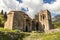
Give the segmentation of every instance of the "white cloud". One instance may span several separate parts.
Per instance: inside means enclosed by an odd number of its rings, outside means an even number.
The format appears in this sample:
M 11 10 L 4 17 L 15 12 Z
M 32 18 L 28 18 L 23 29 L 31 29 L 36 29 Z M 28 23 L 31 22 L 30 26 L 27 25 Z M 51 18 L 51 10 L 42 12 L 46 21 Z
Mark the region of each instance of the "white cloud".
M 1 1 L 4 3 L 7 8 L 7 10 L 11 9 L 12 10 L 16 10 L 16 6 L 18 9 L 17 5 L 20 4 L 15 0 L 8 0 L 10 1 L 6 0 Z
M 38 10 L 42 9 L 40 8 L 42 1 L 40 0 L 36 1 L 38 0 L 22 0 L 23 2 L 24 3 L 20 3 L 16 0 L 1 0 L 1 5 L 0 6 L 1 10 L 3 9 L 1 8 L 2 6 L 1 7 L 2 3 L 5 8 L 3 8 L 4 10 L 9 12 L 11 10 L 20 10 L 22 6 L 23 7 L 29 8 L 28 9 L 29 11 L 27 13 L 32 19 L 34 16 L 38 11 Z
M 56 0 L 54 3 L 50 4 L 46 3 L 47 4 L 43 4 L 43 9 L 47 9 L 51 11 L 53 13 L 60 14 L 60 0 Z
M 5 7 L 6 7 L 2 1 L 3 0 L 0 0 L 0 10 L 5 9 Z
M 42 4 L 42 0 L 37 0 L 39 1 L 35 0 L 23 0 L 23 3 L 22 4 L 24 8 L 24 4 L 27 8 L 28 6 L 29 12 L 26 13 L 31 17 L 34 18 L 34 16 L 37 12 L 41 10 L 42 6 L 41 8 Z M 32 12 L 32 10 L 33 10 L 33 11 Z
M 28 8 L 29 11 L 26 13 L 32 18 L 34 18 L 34 15 L 42 9 L 47 9 L 51 11 L 51 13 L 55 13 L 58 14 L 56 13 L 60 14 L 60 0 L 55 0 L 57 1 L 51 4 L 45 3 L 47 4 L 44 3 L 43 5 L 43 0 L 22 0 L 23 2 L 24 3 L 20 3 L 16 0 L 0 0 L 0 10 L 4 9 L 4 11 L 16 10 L 20 10 L 22 8 L 20 7 Z

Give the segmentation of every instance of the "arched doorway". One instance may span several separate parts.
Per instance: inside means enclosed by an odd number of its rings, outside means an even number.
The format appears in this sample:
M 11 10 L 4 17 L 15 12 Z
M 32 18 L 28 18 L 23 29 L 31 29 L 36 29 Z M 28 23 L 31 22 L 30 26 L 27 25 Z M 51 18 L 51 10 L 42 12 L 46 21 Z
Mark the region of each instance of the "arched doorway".
M 26 26 L 25 31 L 28 32 L 28 26 Z
M 27 19 L 26 21 L 25 32 L 29 32 L 30 30 L 30 21 Z
M 35 29 L 36 27 L 36 31 L 40 30 L 39 29 L 39 23 L 37 21 L 36 25 Z
M 35 31 L 35 21 L 32 21 L 32 30 Z

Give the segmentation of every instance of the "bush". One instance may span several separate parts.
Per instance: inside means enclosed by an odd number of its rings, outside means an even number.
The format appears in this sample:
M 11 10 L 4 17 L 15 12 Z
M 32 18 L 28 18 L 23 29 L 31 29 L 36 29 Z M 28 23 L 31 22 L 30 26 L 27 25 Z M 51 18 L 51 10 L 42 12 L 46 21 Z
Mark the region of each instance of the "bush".
M 0 40 L 23 40 L 24 37 L 28 36 L 28 34 L 26 34 L 22 32 L 21 32 L 18 30 L 11 30 L 0 28 Z
M 53 22 L 54 26 L 54 28 L 60 28 L 60 22 Z

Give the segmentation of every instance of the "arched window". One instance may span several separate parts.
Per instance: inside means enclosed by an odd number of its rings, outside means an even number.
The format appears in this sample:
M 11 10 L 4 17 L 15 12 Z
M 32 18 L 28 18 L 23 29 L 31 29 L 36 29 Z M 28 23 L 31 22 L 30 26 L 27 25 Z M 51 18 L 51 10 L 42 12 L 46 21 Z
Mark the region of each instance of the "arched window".
M 41 15 L 40 16 L 40 20 L 44 20 L 46 16 L 43 14 Z
M 44 20 L 46 16 L 43 14 L 42 16 L 43 20 Z

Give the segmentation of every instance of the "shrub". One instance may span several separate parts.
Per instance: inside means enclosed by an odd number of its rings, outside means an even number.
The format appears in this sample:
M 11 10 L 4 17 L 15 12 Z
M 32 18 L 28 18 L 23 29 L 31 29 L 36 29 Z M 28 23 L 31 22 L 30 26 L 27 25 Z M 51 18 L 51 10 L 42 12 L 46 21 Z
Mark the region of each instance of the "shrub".
M 0 40 L 23 40 L 24 37 L 28 36 L 28 34 L 26 34 L 22 32 L 21 32 L 18 30 L 11 30 L 0 28 Z
M 60 22 L 53 22 L 54 26 L 54 28 L 60 28 Z

